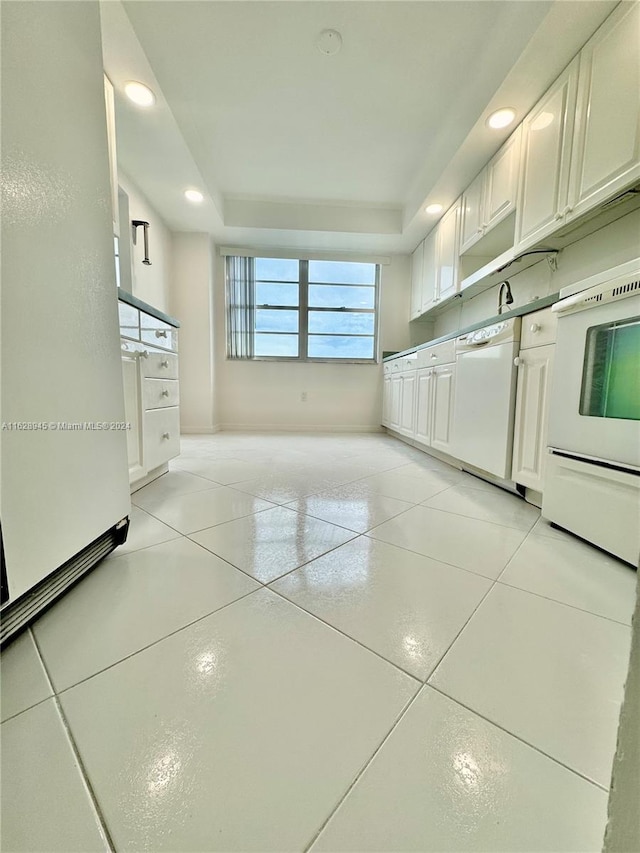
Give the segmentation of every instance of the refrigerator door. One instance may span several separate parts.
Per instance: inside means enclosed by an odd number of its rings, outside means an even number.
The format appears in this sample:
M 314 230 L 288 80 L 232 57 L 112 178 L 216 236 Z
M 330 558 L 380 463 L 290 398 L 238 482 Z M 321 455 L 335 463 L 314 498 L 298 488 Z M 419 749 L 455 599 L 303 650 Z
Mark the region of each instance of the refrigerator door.
M 3 5 L 2 276 L 1 518 L 10 600 L 15 599 L 129 514 L 130 507 L 114 255 L 99 12 L 97 3 L 16 3 Z

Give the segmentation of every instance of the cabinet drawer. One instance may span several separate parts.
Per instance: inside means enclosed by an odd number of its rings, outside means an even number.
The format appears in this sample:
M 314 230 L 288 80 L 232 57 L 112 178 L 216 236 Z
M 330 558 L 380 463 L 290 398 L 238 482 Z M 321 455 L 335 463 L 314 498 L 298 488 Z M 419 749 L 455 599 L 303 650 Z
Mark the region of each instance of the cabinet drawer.
M 555 343 L 556 338 L 557 316 L 549 307 L 527 315 L 522 318 L 520 349 L 525 349 L 538 346 L 542 346 Z
M 145 410 L 177 406 L 179 401 L 178 389 L 179 385 L 178 380 L 172 379 L 159 379 L 145 378 L 143 389 L 143 407 Z
M 418 351 L 418 355 L 417 366 L 421 368 L 454 362 L 455 360 L 455 340 L 453 339 Z
M 143 435 L 144 463 L 147 470 L 151 470 L 166 462 L 180 453 L 180 440 L 179 407 L 171 407 L 144 412 L 144 431 Z
M 145 351 L 149 354 L 141 359 L 143 376 L 153 378 L 174 379 L 178 379 L 178 356 L 168 353 L 160 353 Z

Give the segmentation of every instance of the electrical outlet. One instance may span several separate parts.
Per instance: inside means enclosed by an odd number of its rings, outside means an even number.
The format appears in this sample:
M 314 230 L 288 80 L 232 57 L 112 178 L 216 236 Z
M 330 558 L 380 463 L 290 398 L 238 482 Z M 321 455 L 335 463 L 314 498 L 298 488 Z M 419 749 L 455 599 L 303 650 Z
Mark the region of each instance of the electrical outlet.
M 302 391 L 300 396 L 301 402 L 306 402 L 307 400 L 307 393 L 306 391 Z

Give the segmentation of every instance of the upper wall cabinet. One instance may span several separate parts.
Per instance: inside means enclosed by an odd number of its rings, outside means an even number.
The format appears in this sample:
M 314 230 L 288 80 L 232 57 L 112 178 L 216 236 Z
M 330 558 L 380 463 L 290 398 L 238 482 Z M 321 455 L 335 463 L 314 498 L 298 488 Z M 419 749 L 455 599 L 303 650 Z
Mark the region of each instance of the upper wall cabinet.
M 525 119 L 522 124 L 522 157 L 520 173 L 519 201 L 516 216 L 515 245 L 517 249 L 524 249 L 556 230 L 566 217 L 569 179 L 569 165 L 572 143 L 578 72 L 578 56 L 565 70 Z
M 436 242 L 436 265 L 435 302 L 441 302 L 459 291 L 459 228 L 461 208 L 461 199 L 458 199 L 442 218 L 437 227 Z
M 480 241 L 500 223 L 516 209 L 517 186 L 520 157 L 521 128 L 517 129 L 467 189 L 463 196 L 461 214 L 461 237 L 460 254 L 465 253 Z M 483 252 L 489 252 L 488 246 Z M 513 229 L 511 235 L 511 246 L 513 235 Z M 493 250 L 498 255 L 499 250 Z
M 423 314 L 430 310 L 436 303 L 437 296 L 436 292 L 437 276 L 437 229 L 433 229 L 423 242 L 422 289 L 422 302 L 421 313 Z
M 422 292 L 423 270 L 423 252 L 424 240 L 416 249 L 412 256 L 411 287 L 410 318 L 412 320 L 416 319 L 423 313 L 422 308 L 423 296 Z
M 576 118 L 570 176 L 568 217 L 574 218 L 640 179 L 640 4 L 622 3 L 607 19 L 581 52 L 580 57 Z
M 108 77 L 104 74 L 104 85 L 106 116 L 108 149 L 109 159 L 111 193 L 113 230 L 114 235 L 119 236 L 118 190 L 118 180 L 116 146 L 115 109 L 114 88 Z

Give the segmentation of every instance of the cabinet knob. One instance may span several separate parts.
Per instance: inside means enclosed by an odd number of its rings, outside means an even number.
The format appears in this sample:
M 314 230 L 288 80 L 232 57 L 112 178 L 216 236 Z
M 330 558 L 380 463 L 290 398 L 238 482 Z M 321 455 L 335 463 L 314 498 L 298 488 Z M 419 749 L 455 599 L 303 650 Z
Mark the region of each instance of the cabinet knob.
M 437 359 L 437 354 L 433 353 L 435 354 L 431 354 L 430 358 L 433 360 Z
M 515 357 L 517 358 L 514 358 L 514 365 L 517 367 L 521 366 L 524 362 L 522 361 L 524 360 L 519 357 Z
M 165 330 L 156 330 L 154 335 L 158 338 L 167 338 L 167 331 Z
M 141 353 L 141 357 L 146 358 L 150 357 L 149 356 L 149 352 L 147 350 L 143 350 Z
M 564 213 L 564 215 L 571 214 L 573 211 L 573 207 L 569 205 L 565 208 Z
M 167 397 L 169 396 L 169 392 L 167 389 L 163 389 L 161 393 L 162 398 L 163 397 Z
M 539 330 L 540 332 L 541 326 L 537 323 L 533 323 L 530 327 L 530 331 L 533 333 L 537 333 Z
M 558 221 L 562 219 L 564 214 L 561 212 L 557 212 L 554 217 L 555 220 Z
M 162 362 L 161 360 L 160 366 L 163 368 L 168 368 L 169 364 L 168 360 L 163 360 Z
M 164 432 L 162 436 L 163 439 L 167 439 L 167 441 L 170 437 L 170 433 L 168 432 Z

